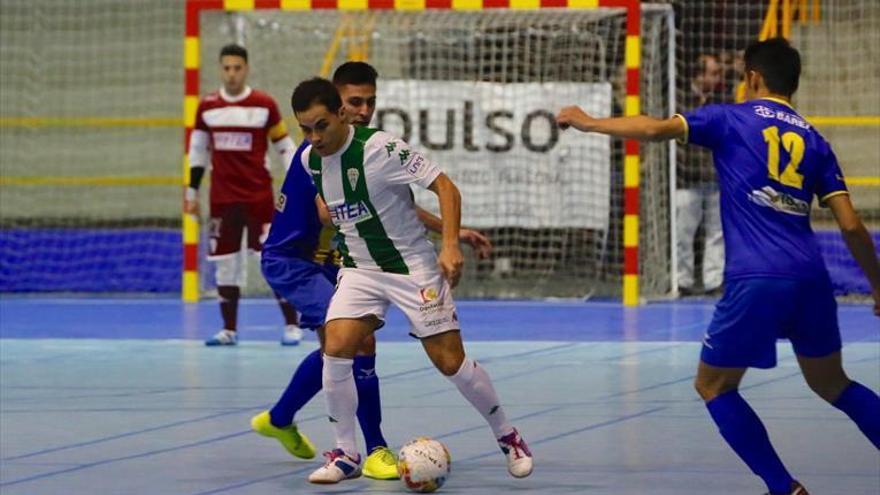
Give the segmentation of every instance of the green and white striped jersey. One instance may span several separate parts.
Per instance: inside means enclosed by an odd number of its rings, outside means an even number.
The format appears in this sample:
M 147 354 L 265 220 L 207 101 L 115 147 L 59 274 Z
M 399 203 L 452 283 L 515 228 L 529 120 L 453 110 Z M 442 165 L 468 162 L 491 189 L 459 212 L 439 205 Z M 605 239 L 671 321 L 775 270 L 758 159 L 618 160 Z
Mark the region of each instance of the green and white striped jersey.
M 303 155 L 318 191 L 328 207 L 332 221 L 337 230 L 337 244 L 342 256 L 344 266 L 394 273 L 407 274 L 437 269 L 436 253 L 417 215 L 410 185 L 414 183 L 427 189 L 442 171 L 404 142 L 385 132 L 369 128 L 349 126 L 349 134 L 345 144 L 334 155 L 322 157 L 310 146 L 304 150 Z

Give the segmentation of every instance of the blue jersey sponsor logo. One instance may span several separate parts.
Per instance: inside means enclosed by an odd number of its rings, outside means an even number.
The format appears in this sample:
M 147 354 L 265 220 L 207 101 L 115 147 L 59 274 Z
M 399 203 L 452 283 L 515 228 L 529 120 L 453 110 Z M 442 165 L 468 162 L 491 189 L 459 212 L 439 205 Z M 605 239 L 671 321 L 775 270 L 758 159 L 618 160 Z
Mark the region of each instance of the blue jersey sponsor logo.
M 765 105 L 755 105 L 754 107 L 755 114 L 766 119 L 775 119 L 788 124 L 804 129 L 809 129 L 812 127 L 799 116 L 782 110 L 775 110 Z
M 799 216 L 807 216 L 810 211 L 810 204 L 787 193 L 778 191 L 771 186 L 764 186 L 763 188 L 754 190 L 749 194 L 749 199 L 753 202 L 759 205 L 771 208 L 782 213 Z

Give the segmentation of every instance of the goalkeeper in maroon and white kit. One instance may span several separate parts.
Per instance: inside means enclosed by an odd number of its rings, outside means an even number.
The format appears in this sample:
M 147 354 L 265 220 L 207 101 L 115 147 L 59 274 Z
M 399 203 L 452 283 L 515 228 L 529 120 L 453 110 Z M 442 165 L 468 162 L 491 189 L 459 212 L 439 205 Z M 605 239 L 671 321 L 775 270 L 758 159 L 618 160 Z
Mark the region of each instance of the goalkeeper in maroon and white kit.
M 210 245 L 208 258 L 216 263 L 216 280 L 224 328 L 206 341 L 206 345 L 235 345 L 237 341 L 237 312 L 241 286 L 245 283 L 246 265 L 243 238 L 245 231 L 247 247 L 251 252 L 260 252 L 272 220 L 274 209 L 272 182 L 267 153 L 270 141 L 286 167 L 289 167 L 295 148 L 274 99 L 268 94 L 250 88 L 246 83 L 249 68 L 247 51 L 243 47 L 232 44 L 222 48 L 219 58 L 223 87 L 205 96 L 200 102 L 189 144 L 190 182 L 186 192 L 185 213 L 199 215 L 198 189 L 207 166 L 212 166 L 212 182 L 210 190 Z M 281 343 L 285 345 L 297 345 L 302 337 L 295 308 L 277 295 L 286 323 Z

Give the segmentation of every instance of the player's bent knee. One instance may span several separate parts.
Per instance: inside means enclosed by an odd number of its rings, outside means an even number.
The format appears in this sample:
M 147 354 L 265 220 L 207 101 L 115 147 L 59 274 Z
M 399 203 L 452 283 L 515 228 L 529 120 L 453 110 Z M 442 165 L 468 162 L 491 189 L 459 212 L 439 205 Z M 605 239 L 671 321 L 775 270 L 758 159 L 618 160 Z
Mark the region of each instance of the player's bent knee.
M 430 357 L 435 366 L 443 375 L 448 377 L 457 374 L 465 360 L 465 357 L 463 353 L 454 352 L 454 350 L 449 350 L 436 353 Z
M 376 354 L 376 340 L 374 334 L 371 334 L 363 339 L 357 351 L 357 355 L 364 356 L 371 356 Z
M 446 376 L 451 376 L 457 373 L 465 359 L 465 354 L 459 331 L 451 331 L 427 337 L 422 340 L 422 344 L 432 362 L 439 371 Z
M 730 383 L 726 381 L 718 379 L 711 379 L 698 375 L 693 383 L 695 390 L 704 402 L 708 402 L 721 395 L 737 388 L 738 384 L 734 383 Z
M 706 383 L 702 382 L 698 376 L 693 383 L 694 388 L 697 393 L 704 402 L 708 402 L 717 396 L 714 392 L 712 388 Z
M 376 325 L 372 319 L 368 318 L 362 318 L 360 319 L 339 319 L 328 321 L 324 328 L 324 354 L 329 356 L 347 358 L 354 358 L 364 339 L 371 334 Z
M 832 404 L 836 401 L 851 382 L 845 375 L 842 380 L 837 377 L 833 379 L 818 379 L 808 380 L 808 384 L 812 391 L 827 402 Z
M 445 376 L 452 376 L 456 374 L 460 368 L 462 363 L 461 361 L 457 361 L 454 359 L 446 359 L 441 362 L 435 364 L 439 371 Z

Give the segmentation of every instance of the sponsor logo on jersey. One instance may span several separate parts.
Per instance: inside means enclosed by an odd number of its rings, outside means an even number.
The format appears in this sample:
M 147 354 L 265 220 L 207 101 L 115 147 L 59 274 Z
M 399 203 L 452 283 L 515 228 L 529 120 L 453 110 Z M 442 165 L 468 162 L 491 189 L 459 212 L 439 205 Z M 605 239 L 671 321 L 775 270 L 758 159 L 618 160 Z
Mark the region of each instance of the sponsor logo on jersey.
M 807 202 L 794 197 L 787 193 L 775 190 L 772 186 L 766 186 L 758 190 L 753 190 L 749 195 L 749 199 L 753 202 L 759 205 L 771 208 L 777 211 L 788 214 L 798 216 L 805 216 L 809 214 L 810 206 Z
M 420 294 L 423 304 L 429 303 L 430 302 L 436 300 L 438 296 L 438 291 L 434 288 L 424 288 L 420 290 Z
M 251 133 L 247 132 L 213 132 L 213 139 L 214 149 L 220 151 L 251 151 L 253 137 Z
M 442 317 L 437 319 L 429 320 L 424 322 L 423 325 L 426 328 L 430 328 L 450 323 L 450 319 L 447 315 L 446 317 Z
M 334 224 L 358 223 L 372 218 L 372 214 L 364 201 L 360 201 L 356 203 L 345 203 L 333 205 L 328 205 L 330 216 Z
M 348 180 L 351 190 L 355 190 L 360 174 L 358 169 L 354 168 L 349 168 L 347 171 L 347 176 Z
M 440 312 L 444 309 L 444 300 L 439 298 L 439 293 L 436 288 L 431 287 L 427 288 L 423 288 L 419 290 L 419 295 L 422 303 L 419 307 L 419 311 L 424 317 Z
M 764 118 L 773 118 L 775 115 L 775 111 L 768 107 L 763 105 L 755 105 L 754 108 L 756 114 Z
M 755 114 L 763 118 L 779 120 L 788 124 L 805 129 L 810 129 L 811 126 L 804 121 L 800 116 L 780 110 L 775 110 L 769 107 L 762 105 L 755 105 L 754 107 Z
M 425 158 L 419 153 L 415 153 L 409 161 L 405 164 L 406 170 L 408 173 L 414 176 L 418 176 L 421 169 L 426 162 Z
M 277 200 L 276 198 L 275 208 L 277 211 L 282 213 L 284 212 L 287 200 L 286 195 L 283 193 L 279 193 Z

